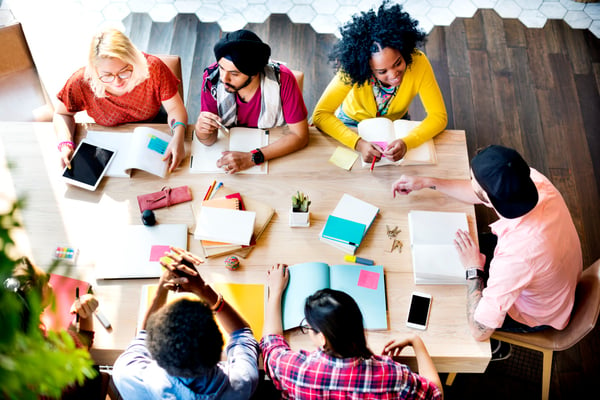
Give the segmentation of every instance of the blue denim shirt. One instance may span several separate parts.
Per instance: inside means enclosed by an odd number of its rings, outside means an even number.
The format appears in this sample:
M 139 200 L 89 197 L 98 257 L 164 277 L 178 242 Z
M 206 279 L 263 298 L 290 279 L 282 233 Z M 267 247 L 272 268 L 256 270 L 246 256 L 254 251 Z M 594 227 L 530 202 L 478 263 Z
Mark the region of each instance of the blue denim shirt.
M 194 378 L 183 378 L 171 376 L 153 360 L 145 344 L 146 332 L 142 330 L 125 351 L 115 362 L 113 372 L 113 380 L 123 399 L 176 399 L 180 400 L 191 399 L 249 399 L 257 387 L 258 381 L 258 344 L 249 328 L 243 328 L 231 334 L 226 350 L 227 360 L 219 362 L 208 374 Z

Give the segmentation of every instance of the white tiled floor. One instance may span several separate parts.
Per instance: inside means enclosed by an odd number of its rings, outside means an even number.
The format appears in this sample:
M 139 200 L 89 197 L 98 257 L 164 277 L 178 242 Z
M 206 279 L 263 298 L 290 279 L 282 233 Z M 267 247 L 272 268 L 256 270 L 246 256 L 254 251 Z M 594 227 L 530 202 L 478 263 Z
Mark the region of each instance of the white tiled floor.
M 55 81 L 64 82 L 73 70 L 84 64 L 89 39 L 100 27 L 111 26 L 122 27 L 122 20 L 131 13 L 147 12 L 155 22 L 169 22 L 179 13 L 195 13 L 201 22 L 217 22 L 223 31 L 232 31 L 244 27 L 248 22 L 259 23 L 265 21 L 271 13 L 286 13 L 294 23 L 310 23 L 316 32 L 337 34 L 339 26 L 350 19 L 351 15 L 380 4 L 381 0 L 3 0 L 1 8 L 10 8 L 17 19 L 22 22 L 35 59 L 50 93 L 55 93 L 61 87 L 53 85 Z M 549 19 L 562 19 L 574 29 L 588 29 L 600 39 L 600 3 L 582 3 L 571 0 L 394 0 L 404 6 L 406 11 L 419 21 L 421 28 L 428 32 L 437 25 L 450 25 L 456 17 L 471 18 L 479 8 L 493 8 L 502 18 L 517 18 L 527 27 L 542 28 Z M 50 75 L 52 80 L 44 79 L 46 66 L 50 67 L 50 59 L 54 65 L 54 70 L 64 70 L 64 76 Z M 60 64 L 62 68 L 56 68 L 56 63 Z

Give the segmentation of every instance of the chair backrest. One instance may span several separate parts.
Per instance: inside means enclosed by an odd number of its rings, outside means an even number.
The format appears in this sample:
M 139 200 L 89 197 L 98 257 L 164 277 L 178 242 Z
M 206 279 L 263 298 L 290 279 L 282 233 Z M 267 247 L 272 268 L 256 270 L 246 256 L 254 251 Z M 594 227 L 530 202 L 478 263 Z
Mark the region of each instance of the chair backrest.
M 302 71 L 292 70 L 291 70 L 295 77 L 299 87 L 301 93 L 303 91 L 304 74 Z
M 0 27 L 0 120 L 7 121 L 52 121 L 53 105 L 40 79 L 20 22 Z
M 519 342 L 523 345 L 531 345 L 555 351 L 560 351 L 568 349 L 577 343 L 587 335 L 595 327 L 600 310 L 600 258 L 583 272 L 576 289 L 575 302 L 570 321 L 566 328 L 559 331 L 552 328 L 537 332 L 527 333 L 516 333 L 499 331 L 495 331 L 492 337 L 499 340 L 505 339 Z
M 575 303 L 569 324 L 565 329 L 556 333 L 554 340 L 554 350 L 558 351 L 567 349 L 577 343 L 591 331 L 592 331 L 596 324 L 600 310 L 600 259 L 584 271 L 577 286 Z
M 180 81 L 178 88 L 179 93 L 183 101 L 185 102 L 183 87 L 182 73 L 181 58 L 177 55 L 155 55 L 160 59 L 169 67 L 174 74 Z

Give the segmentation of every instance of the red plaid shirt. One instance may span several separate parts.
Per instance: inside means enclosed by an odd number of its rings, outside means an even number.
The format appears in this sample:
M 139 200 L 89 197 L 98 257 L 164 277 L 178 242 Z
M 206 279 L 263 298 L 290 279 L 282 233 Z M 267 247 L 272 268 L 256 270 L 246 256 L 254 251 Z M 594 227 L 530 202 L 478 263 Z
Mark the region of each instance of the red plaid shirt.
M 292 351 L 283 337 L 279 335 L 269 335 L 262 338 L 260 345 L 264 360 L 264 367 L 278 389 L 282 391 L 283 399 L 329 399 L 333 400 L 348 399 L 441 399 L 441 394 L 437 386 L 418 374 L 411 372 L 407 366 L 393 361 L 390 357 L 374 355 L 370 359 L 356 358 L 347 358 L 343 359 L 332 357 L 319 350 L 311 353 L 302 350 L 298 352 Z
M 91 88 L 88 81 L 84 76 L 84 68 L 78 69 L 68 80 L 56 97 L 62 101 L 69 112 L 77 112 L 85 110 L 98 124 L 105 126 L 113 126 L 130 122 L 140 122 L 152 119 L 157 115 L 164 100 L 170 99 L 177 93 L 179 81 L 169 68 L 159 58 L 144 53 L 148 63 L 150 77 L 139 84 L 130 92 L 117 97 L 107 93 L 106 97 L 100 98 L 96 97 Z

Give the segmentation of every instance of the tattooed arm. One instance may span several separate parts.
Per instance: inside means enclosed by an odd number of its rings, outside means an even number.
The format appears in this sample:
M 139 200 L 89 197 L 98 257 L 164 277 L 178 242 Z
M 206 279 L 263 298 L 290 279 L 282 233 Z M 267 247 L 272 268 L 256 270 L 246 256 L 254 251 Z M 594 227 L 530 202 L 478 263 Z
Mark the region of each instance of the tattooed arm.
M 494 329 L 479 323 L 474 319 L 474 314 L 478 304 L 482 296 L 482 291 L 484 287 L 483 279 L 478 277 L 467 281 L 467 316 L 472 335 L 476 340 L 481 341 L 487 340 L 493 333 Z

